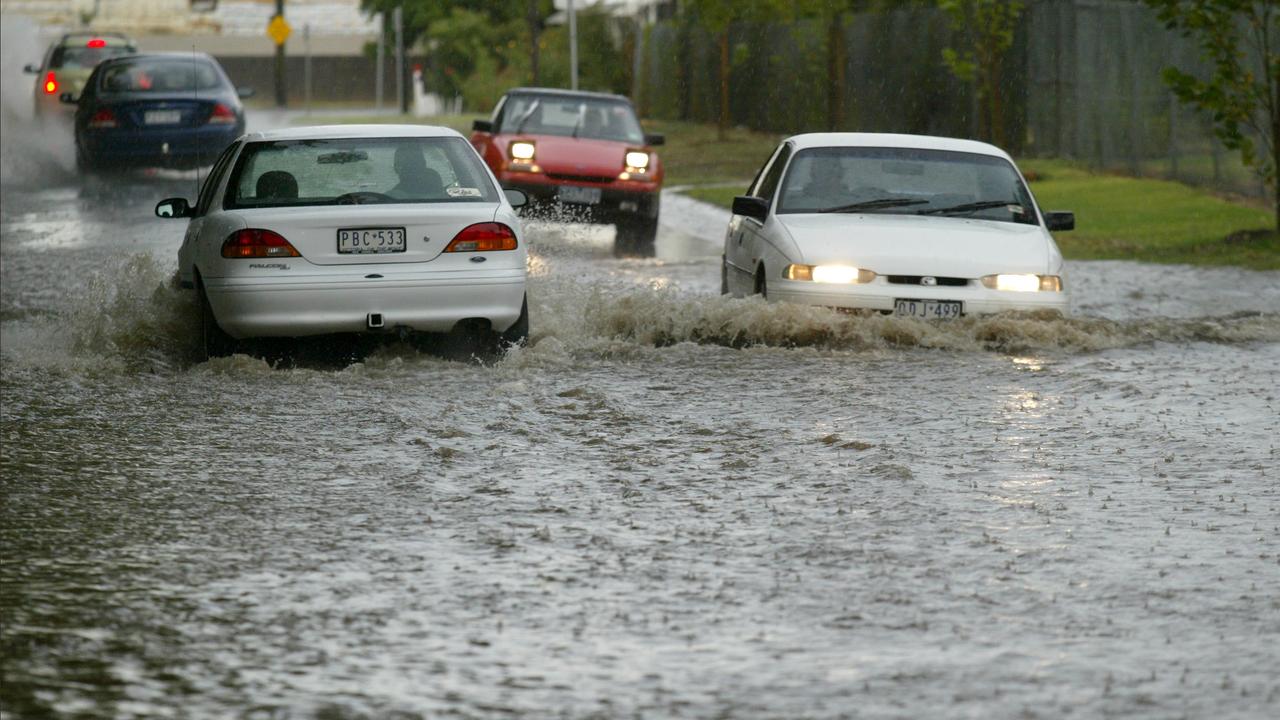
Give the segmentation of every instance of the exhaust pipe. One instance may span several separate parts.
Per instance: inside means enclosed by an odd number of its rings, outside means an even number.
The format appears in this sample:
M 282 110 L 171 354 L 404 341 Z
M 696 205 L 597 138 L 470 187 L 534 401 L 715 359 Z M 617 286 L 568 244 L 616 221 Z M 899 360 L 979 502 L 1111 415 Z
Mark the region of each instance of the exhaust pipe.
M 382 329 L 384 326 L 384 319 L 382 313 L 369 313 L 367 316 L 367 325 L 368 329 Z

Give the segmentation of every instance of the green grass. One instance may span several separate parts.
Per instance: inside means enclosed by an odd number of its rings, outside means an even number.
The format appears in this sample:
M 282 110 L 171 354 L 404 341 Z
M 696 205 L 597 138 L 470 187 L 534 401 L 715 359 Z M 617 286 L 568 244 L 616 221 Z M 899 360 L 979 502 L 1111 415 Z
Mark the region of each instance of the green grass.
M 724 140 L 719 140 L 716 126 L 676 121 L 645 121 L 645 131 L 663 133 L 666 137 L 666 145 L 658 148 L 666 173 L 666 184 L 670 186 L 737 183 L 742 192 L 780 142 L 782 136 L 735 128 L 728 131 Z
M 1040 176 L 1030 186 L 1043 210 L 1070 210 L 1076 213 L 1077 230 L 1054 235 L 1065 256 L 1074 259 L 1114 259 L 1209 265 L 1236 265 L 1257 269 L 1280 269 L 1280 236 L 1274 230 L 1274 217 L 1269 210 L 1217 197 L 1205 191 L 1175 182 L 1091 173 L 1067 162 L 1038 160 L 1024 162 L 1021 169 L 1031 177 Z M 1231 238 L 1237 232 L 1270 229 L 1271 233 L 1244 239 Z
M 1076 213 L 1077 230 L 1054 234 L 1065 256 L 1072 259 L 1113 259 L 1201 265 L 1233 265 L 1256 269 L 1280 270 L 1280 234 L 1275 233 L 1273 213 L 1261 207 L 1224 199 L 1200 189 L 1173 182 L 1093 173 L 1063 161 L 1032 160 L 1020 164 L 1029 177 L 1041 177 L 1030 185 L 1041 207 L 1046 210 L 1070 210 Z M 688 196 L 729 209 L 734 195 L 742 195 L 749 180 L 730 185 L 710 185 L 689 189 Z M 1245 231 L 1271 229 L 1271 232 L 1244 236 Z

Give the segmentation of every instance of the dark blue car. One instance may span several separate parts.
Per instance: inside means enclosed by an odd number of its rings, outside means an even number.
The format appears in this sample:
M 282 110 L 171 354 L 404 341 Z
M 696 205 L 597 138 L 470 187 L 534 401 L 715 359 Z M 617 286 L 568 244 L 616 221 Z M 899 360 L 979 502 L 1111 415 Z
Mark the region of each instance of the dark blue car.
M 239 98 L 252 94 L 248 89 L 237 90 L 219 64 L 209 55 L 189 53 L 150 53 L 113 58 L 98 64 L 78 98 L 63 94 L 62 101 L 76 103 L 75 138 L 77 164 L 81 170 L 113 170 L 139 166 L 189 168 L 210 165 L 221 151 L 244 132 L 244 110 Z

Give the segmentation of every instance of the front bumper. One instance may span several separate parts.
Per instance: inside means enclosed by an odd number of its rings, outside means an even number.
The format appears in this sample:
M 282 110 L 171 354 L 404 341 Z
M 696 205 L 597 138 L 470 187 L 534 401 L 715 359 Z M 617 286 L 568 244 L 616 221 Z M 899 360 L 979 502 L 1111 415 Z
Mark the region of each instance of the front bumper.
M 553 179 L 542 173 L 531 173 L 503 171 L 497 174 L 500 185 L 505 188 L 522 190 L 530 198 L 529 211 L 536 212 L 550 208 L 565 210 L 581 221 L 604 224 L 641 220 L 656 220 L 659 212 L 659 198 L 661 183 L 619 180 L 606 183 L 580 182 Z M 600 201 L 594 204 L 586 204 L 563 202 L 559 200 L 559 189 L 566 186 L 599 189 L 601 194 Z
M 526 285 L 524 268 L 477 271 L 448 271 L 401 273 L 382 278 L 366 278 L 362 272 L 333 276 L 203 278 L 205 290 L 219 327 L 236 339 L 272 337 L 296 337 L 341 333 L 392 332 L 403 329 L 426 332 L 449 332 L 461 320 L 488 319 L 493 330 L 501 332 L 510 328 L 520 316 Z M 382 314 L 383 329 L 373 331 L 367 326 L 370 313 Z
M 1069 300 L 1067 292 L 1015 292 L 991 290 L 975 280 L 964 286 L 929 286 L 890 283 L 881 275 L 870 283 L 842 285 L 778 279 L 770 279 L 767 286 L 768 299 L 803 304 L 846 309 L 863 309 L 893 313 L 897 299 L 957 301 L 962 303 L 962 313 L 966 315 L 980 315 L 1011 311 L 1054 311 L 1065 314 Z

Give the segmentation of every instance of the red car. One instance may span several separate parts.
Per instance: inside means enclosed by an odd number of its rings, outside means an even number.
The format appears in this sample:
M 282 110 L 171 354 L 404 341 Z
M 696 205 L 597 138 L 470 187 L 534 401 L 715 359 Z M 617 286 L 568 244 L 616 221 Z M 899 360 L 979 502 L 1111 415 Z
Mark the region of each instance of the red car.
M 661 162 L 652 148 L 664 143 L 663 135 L 643 133 L 630 100 L 619 95 L 536 88 L 511 89 L 497 104 L 491 120 L 475 120 L 471 141 L 504 187 L 525 191 L 533 208 L 563 207 L 574 220 L 616 225 L 618 247 L 630 250 L 652 245 L 657 229 L 663 173 Z

